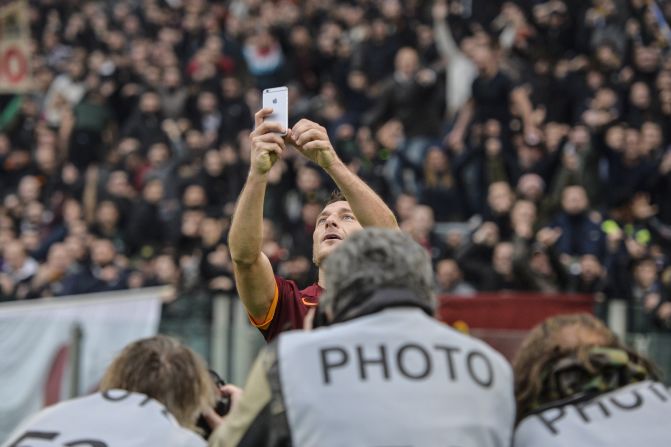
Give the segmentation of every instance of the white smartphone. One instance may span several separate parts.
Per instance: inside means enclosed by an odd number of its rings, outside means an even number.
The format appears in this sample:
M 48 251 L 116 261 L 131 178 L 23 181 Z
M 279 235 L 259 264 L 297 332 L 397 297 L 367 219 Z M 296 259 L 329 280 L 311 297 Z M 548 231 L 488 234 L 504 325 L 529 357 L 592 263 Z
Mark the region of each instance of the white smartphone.
M 285 86 L 266 89 L 263 90 L 263 108 L 273 108 L 273 113 L 265 118 L 266 121 L 279 123 L 285 130 L 281 135 L 286 135 L 286 131 L 288 128 L 288 88 Z

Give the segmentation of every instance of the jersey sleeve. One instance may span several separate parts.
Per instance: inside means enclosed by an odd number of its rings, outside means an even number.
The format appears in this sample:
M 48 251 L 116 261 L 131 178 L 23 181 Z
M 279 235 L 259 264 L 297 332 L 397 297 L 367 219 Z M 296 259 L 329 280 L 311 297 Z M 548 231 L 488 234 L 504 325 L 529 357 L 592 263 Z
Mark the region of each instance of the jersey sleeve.
M 307 308 L 301 300 L 300 293 L 298 288 L 295 282 L 275 276 L 276 286 L 275 293 L 267 315 L 262 322 L 256 321 L 250 316 L 249 317 L 252 324 L 259 329 L 264 337 L 268 342 L 275 338 L 278 334 L 286 330 L 299 329 L 303 328 L 303 320 L 307 312 Z

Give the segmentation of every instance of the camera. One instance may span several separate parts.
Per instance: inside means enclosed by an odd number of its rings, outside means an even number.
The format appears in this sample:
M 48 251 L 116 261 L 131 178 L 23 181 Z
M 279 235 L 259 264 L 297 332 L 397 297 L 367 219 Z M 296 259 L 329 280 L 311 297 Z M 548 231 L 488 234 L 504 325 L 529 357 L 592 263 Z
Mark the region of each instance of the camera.
M 214 411 L 220 416 L 224 416 L 229 412 L 231 403 L 229 396 L 221 396 L 219 389 L 226 384 L 222 378 L 218 375 L 216 371 L 210 369 L 209 372 L 216 388 L 216 401 L 214 407 Z M 212 432 L 212 429 L 202 414 L 201 414 L 197 420 L 196 425 L 205 439 L 209 438 Z

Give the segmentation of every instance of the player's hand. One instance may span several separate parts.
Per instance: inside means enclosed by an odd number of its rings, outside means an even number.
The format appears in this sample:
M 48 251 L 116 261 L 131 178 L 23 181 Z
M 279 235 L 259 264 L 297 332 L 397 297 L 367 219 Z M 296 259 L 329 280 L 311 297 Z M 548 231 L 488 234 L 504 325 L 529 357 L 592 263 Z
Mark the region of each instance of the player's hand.
M 264 122 L 265 118 L 273 113 L 271 108 L 265 108 L 258 111 L 255 115 L 255 130 L 250 134 L 251 144 L 251 169 L 253 173 L 264 175 L 268 173 L 279 157 L 285 149 L 285 142 L 280 134 L 285 131 L 279 123 L 271 122 Z
M 317 164 L 324 169 L 328 169 L 331 165 L 339 159 L 328 137 L 327 131 L 324 127 L 306 119 L 301 119 L 291 130 L 290 137 L 299 152 L 304 156 Z

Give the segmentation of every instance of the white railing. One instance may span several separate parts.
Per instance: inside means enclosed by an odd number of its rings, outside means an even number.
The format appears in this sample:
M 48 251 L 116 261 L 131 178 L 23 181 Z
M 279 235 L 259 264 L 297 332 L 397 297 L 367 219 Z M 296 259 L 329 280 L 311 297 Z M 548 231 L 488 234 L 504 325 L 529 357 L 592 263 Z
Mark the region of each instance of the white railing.
M 43 406 L 57 402 L 63 399 L 87 393 L 94 390 L 110 362 L 124 346 L 135 340 L 155 334 L 158 330 L 161 308 L 161 295 L 165 292 L 163 287 L 137 290 L 15 302 L 0 303 L 0 441 L 10 433 L 22 419 L 40 410 Z

